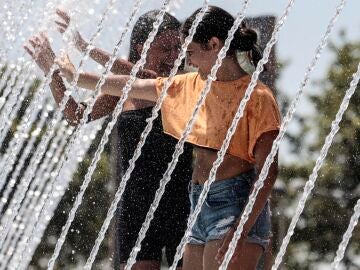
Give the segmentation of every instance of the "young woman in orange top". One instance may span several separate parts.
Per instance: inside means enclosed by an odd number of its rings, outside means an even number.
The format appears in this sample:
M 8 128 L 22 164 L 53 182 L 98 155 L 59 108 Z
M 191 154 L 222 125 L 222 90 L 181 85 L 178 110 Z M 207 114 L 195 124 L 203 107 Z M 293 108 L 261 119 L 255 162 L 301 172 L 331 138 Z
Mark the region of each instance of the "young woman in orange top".
M 247 199 L 276 137 L 280 126 L 280 114 L 273 94 L 267 86 L 258 82 L 244 112 L 223 162 L 217 171 L 216 180 L 211 187 L 208 197 L 192 230 L 190 240 L 185 249 L 183 269 L 218 269 L 239 220 Z M 190 192 L 191 206 L 193 211 L 200 193 L 217 156 L 217 151 L 221 146 L 232 119 L 243 97 L 251 77 L 242 69 L 237 60 L 236 51 L 248 52 L 255 67 L 261 56 L 256 45 L 257 37 L 256 33 L 242 25 L 236 33 L 227 55 L 217 73 L 217 80 L 212 83 L 212 88 L 201 109 L 188 140 L 195 145 L 194 156 L 194 167 Z M 176 76 L 170 88 L 161 110 L 164 132 L 178 138 L 183 131 L 208 76 L 220 50 L 223 46 L 229 30 L 234 22 L 234 18 L 227 12 L 217 7 L 212 6 L 203 18 L 187 51 L 187 63 L 196 68 L 197 72 Z M 270 236 L 270 214 L 268 199 L 277 176 L 277 158 L 270 168 L 264 187 L 260 191 L 251 214 L 244 227 L 243 233 L 228 269 L 255 269 L 261 255 L 268 245 Z M 166 78 L 137 79 L 130 92 L 130 97 L 152 101 L 157 100 Z M 121 90 L 130 76 L 108 76 L 102 90 L 103 94 L 122 96 Z M 66 55 L 57 60 L 62 75 L 71 81 L 74 75 L 74 68 Z M 80 75 L 79 86 L 93 90 L 100 75 L 85 73 Z M 199 9 L 185 21 L 182 27 L 183 38 L 187 36 L 190 28 Z

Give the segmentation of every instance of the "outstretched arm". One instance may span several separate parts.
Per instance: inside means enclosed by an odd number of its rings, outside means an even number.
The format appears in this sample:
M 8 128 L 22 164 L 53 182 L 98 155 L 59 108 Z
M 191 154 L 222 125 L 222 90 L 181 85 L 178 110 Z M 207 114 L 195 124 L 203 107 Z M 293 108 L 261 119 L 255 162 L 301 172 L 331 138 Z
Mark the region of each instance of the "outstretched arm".
M 133 67 L 133 63 L 123 59 L 117 58 L 112 66 L 111 71 L 112 73 L 116 74 L 129 75 Z M 54 20 L 58 27 L 58 32 L 63 33 L 66 31 L 70 24 L 71 19 L 67 12 L 61 9 L 57 9 L 55 13 L 59 16 L 59 20 Z M 111 54 L 99 48 L 95 48 L 91 49 L 90 53 L 90 57 L 95 61 L 103 66 L 110 60 Z M 74 43 L 76 48 L 81 52 L 85 52 L 89 44 L 83 38 L 80 33 L 76 30 L 74 33 Z M 156 78 L 156 72 L 149 70 L 144 69 L 139 72 L 138 77 L 141 78 Z
M 93 108 L 89 116 L 89 120 L 93 121 L 94 120 L 99 119 L 111 113 L 115 108 L 119 98 L 115 96 L 105 95 L 100 95 L 96 100 Z M 71 96 L 65 107 L 64 116 L 70 124 L 75 125 L 79 123 L 83 116 L 86 106 L 81 103 L 78 104 Z M 66 88 L 60 75 L 60 71 L 58 70 L 54 72 L 50 86 L 52 93 L 58 106 L 65 95 Z
M 30 46 L 24 46 L 25 49 L 36 62 L 45 75 L 48 75 L 55 58 L 55 55 L 51 48 L 47 37 L 44 32 L 41 34 L 33 37 L 29 40 Z M 119 98 L 114 96 L 102 95 L 96 101 L 90 116 L 91 120 L 96 120 L 112 112 L 114 109 Z M 75 125 L 79 123 L 85 110 L 85 106 L 76 102 L 72 97 L 70 97 L 63 112 L 66 119 L 70 124 Z M 59 71 L 55 71 L 52 76 L 52 80 L 50 86 L 55 102 L 59 105 L 65 95 L 66 88 L 60 75 L 59 76 Z
M 146 100 L 155 102 L 157 100 L 156 83 L 156 79 L 136 79 L 132 86 L 129 96 L 131 98 Z M 105 81 L 101 89 L 102 94 L 120 97 L 123 93 L 122 94 L 122 90 L 130 78 L 130 76 L 126 75 L 110 75 L 105 78 Z M 75 69 L 68 56 L 67 55 L 63 55 L 55 60 L 55 63 L 58 64 L 62 76 L 64 76 L 69 82 L 73 81 L 75 73 Z M 87 73 L 81 73 L 78 80 L 77 85 L 82 88 L 85 88 L 91 90 L 95 90 L 97 84 L 101 77 L 97 74 Z

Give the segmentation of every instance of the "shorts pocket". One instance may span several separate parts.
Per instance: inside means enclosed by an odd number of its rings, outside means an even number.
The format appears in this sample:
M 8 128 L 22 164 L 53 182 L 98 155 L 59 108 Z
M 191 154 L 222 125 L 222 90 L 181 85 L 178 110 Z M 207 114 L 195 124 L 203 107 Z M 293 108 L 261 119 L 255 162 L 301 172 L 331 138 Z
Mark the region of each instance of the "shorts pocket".
M 232 189 L 226 189 L 216 193 L 208 194 L 208 195 L 205 202 L 208 207 L 214 209 L 224 208 L 230 206 L 234 205 L 239 204 L 239 199 L 233 191 Z

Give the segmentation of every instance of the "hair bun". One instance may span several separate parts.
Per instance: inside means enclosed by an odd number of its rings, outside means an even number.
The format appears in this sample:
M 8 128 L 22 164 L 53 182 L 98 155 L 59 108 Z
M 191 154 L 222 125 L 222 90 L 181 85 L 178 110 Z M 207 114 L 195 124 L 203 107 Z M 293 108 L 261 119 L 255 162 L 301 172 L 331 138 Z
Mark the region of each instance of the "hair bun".
M 257 33 L 252 29 L 243 26 L 239 28 L 234 37 L 234 49 L 237 49 L 241 51 L 250 51 L 253 49 L 257 42 Z

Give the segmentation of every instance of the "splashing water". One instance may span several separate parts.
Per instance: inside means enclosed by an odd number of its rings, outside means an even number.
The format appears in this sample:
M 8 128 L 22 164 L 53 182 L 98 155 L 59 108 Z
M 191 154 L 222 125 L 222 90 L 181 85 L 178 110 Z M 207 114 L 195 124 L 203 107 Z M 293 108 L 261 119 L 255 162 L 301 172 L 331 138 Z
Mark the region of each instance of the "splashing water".
M 29 184 L 32 178 L 34 177 L 35 169 L 39 164 L 41 159 L 45 152 L 48 144 L 51 138 L 54 133 L 55 126 L 60 120 L 62 115 L 61 111 L 58 110 L 55 115 L 53 121 L 51 121 L 49 126 L 44 136 L 42 136 L 41 141 L 36 151 L 34 161 L 30 165 L 30 174 L 25 177 L 27 177 L 24 182 L 23 182 L 25 186 Z M 90 51 L 89 47 L 93 45 L 91 44 L 94 42 L 95 38 L 99 36 L 104 22 L 106 17 L 112 6 L 114 0 L 111 0 L 110 4 L 106 11 L 102 14 L 101 19 L 98 25 L 97 29 L 90 42 L 87 51 L 88 55 Z M 5 226 L 1 236 L 0 237 L 3 238 L 6 236 L 8 230 L 9 224 L 15 217 L 17 213 L 19 206 L 17 206 L 13 212 L 9 220 Z M 37 93 L 44 91 L 45 86 L 48 84 L 55 70 L 55 65 L 53 65 L 48 75 Z M 65 107 L 66 102 L 60 103 L 62 111 Z M 7 167 L 7 171 L 12 169 L 9 164 Z M 12 155 L 12 160 L 14 164 L 14 155 Z M 25 192 L 19 196 L 25 196 Z M 68 98 L 68 93 L 64 96 Z M 35 98 L 35 103 L 39 100 Z M 87 57 L 84 55 L 83 59 Z M 62 99 L 65 100 L 66 98 Z
M 54 1 L 50 1 L 46 3 L 45 8 L 39 6 L 38 10 L 33 13 L 36 14 L 43 14 L 43 16 L 33 16 L 37 18 L 36 25 L 37 26 L 33 28 L 37 30 L 40 29 L 44 29 L 47 25 L 51 26 L 50 21 L 52 20 L 51 13 L 59 3 L 62 0 L 58 0 Z M 13 64 L 15 68 L 16 66 L 15 72 L 11 72 L 11 76 L 18 77 L 21 73 L 23 66 L 28 66 L 33 64 L 33 58 L 25 62 L 24 61 L 26 53 L 23 52 L 21 57 L 19 57 L 17 61 Z M 13 52 L 15 48 L 19 49 L 23 47 L 18 44 L 13 46 L 12 42 L 11 45 L 6 47 L 6 51 L 3 53 L 7 53 L 11 50 Z M 21 88 L 10 89 L 12 90 L 10 91 L 11 98 L 16 99 L 16 97 L 11 96 L 18 96 Z M 21 19 L 17 18 L 20 22 L 23 18 L 30 17 L 25 14 L 21 14 Z M 31 70 L 27 70 L 21 74 L 31 73 Z M 32 10 L 28 10 L 27 13 L 30 14 Z M 4 65 L 8 64 L 5 61 Z M 22 33 L 20 31 L 19 35 Z M 4 60 L 6 55 L 5 54 Z M 20 64 L 20 69 L 19 67 Z
M 141 149 L 145 143 L 146 139 L 152 128 L 153 122 L 157 117 L 162 103 L 165 98 L 168 89 L 171 84 L 173 78 L 176 74 L 180 65 L 185 56 L 188 45 L 191 41 L 195 32 L 196 27 L 201 20 L 204 14 L 208 8 L 207 1 L 205 1 L 205 6 L 201 10 L 194 22 L 190 30 L 189 34 L 181 48 L 180 54 L 174 64 L 174 66 L 170 72 L 169 78 L 166 81 L 159 98 L 156 104 L 153 109 L 151 117 L 147 121 L 147 125 L 144 130 L 142 134 L 133 156 L 129 162 L 129 167 L 122 179 L 120 185 L 113 201 L 110 207 L 106 218 L 100 231 L 105 233 L 107 229 L 114 214 L 114 212 L 119 201 L 125 188 L 127 182 L 135 166 L 136 159 L 141 155 Z M 91 254 L 96 254 L 99 247 L 103 239 L 104 234 L 99 234 L 96 243 Z M 92 264 L 91 259 L 87 260 Z
M 52 269 L 55 260 L 64 241 L 73 219 L 78 208 L 81 203 L 83 195 L 88 185 L 91 180 L 91 177 L 96 167 L 97 162 L 100 160 L 100 157 L 106 143 L 107 143 L 109 135 L 117 119 L 117 116 L 121 113 L 123 105 L 134 82 L 135 82 L 137 73 L 144 65 L 146 61 L 147 52 L 149 48 L 157 33 L 158 29 L 162 22 L 164 18 L 165 13 L 170 1 L 166 0 L 164 3 L 162 8 L 157 16 L 156 21 L 153 26 L 153 30 L 151 32 L 143 47 L 140 60 L 135 64 L 130 73 L 130 77 L 126 84 L 122 90 L 123 94 L 114 111 L 112 115 L 113 119 L 107 126 L 98 148 L 92 161 L 87 174 L 76 199 L 73 207 L 70 212 L 68 220 L 63 228 L 62 233 L 58 240 L 53 256 L 49 263 L 48 267 Z M 102 75 L 102 77 L 98 83 L 96 91 L 100 89 L 105 81 L 105 76 Z M 87 268 L 87 265 L 84 266 Z
M 53 127 L 51 126 L 56 124 L 56 121 L 52 121 L 49 128 L 47 129 L 46 134 L 42 137 L 42 141 L 39 146 L 38 146 L 34 155 L 38 158 L 29 166 L 33 169 L 30 171 L 30 175 L 26 176 L 25 180 L 23 180 L 22 184 L 27 187 L 29 185 L 35 171 L 35 167 L 39 165 L 41 158 L 45 152 L 47 146 L 54 131 Z M 7 220 L 4 226 L 1 231 L 0 240 L 2 244 L 9 230 L 10 223 L 13 221 L 16 216 L 22 200 L 26 193 L 23 193 L 18 196 L 21 197 L 16 199 L 17 203 L 12 212 L 11 216 Z M 53 65 L 50 69 L 49 73 L 44 80 L 35 95 L 34 100 L 34 106 L 41 103 L 44 97 L 45 86 L 49 84 L 51 80 L 56 67 Z M 16 156 L 12 151 L 9 157 L 10 161 L 6 162 L 5 171 L 6 174 L 9 170 L 10 171 L 16 160 Z M 25 117 L 25 123 L 20 128 L 28 129 L 30 126 L 29 116 Z M 17 141 L 21 141 L 18 137 L 14 147 L 18 151 L 22 145 Z M 36 108 L 31 108 L 32 111 Z M 3 177 L 3 174 L 0 175 Z
M 354 229 L 358 222 L 360 215 L 360 199 L 359 199 L 356 204 L 354 208 L 354 212 L 350 220 L 349 226 L 343 236 L 342 242 L 340 244 L 336 253 L 336 256 L 330 268 L 334 270 L 338 269 L 340 263 L 344 256 L 346 248 L 352 235 L 352 233 Z
M 5 35 L 4 39 L 7 41 L 8 45 L 2 53 L 1 53 L 4 57 L 4 58 L 0 57 L 3 59 L 7 56 L 10 50 L 11 51 L 15 49 L 13 48 L 19 48 L 16 43 L 16 40 L 22 37 L 23 37 L 23 33 L 20 29 L 33 12 L 32 7 L 33 9 L 34 0 L 29 0 L 31 1 L 23 1 L 20 5 L 20 7 L 13 8 L 14 11 L 10 13 L 13 14 L 16 10 L 19 13 L 14 15 L 16 16 L 11 16 L 6 19 L 6 22 L 7 26 L 5 29 Z M 40 13 L 36 13 L 34 14 L 38 14 Z
M 336 116 L 335 120 L 332 122 L 331 129 L 330 133 L 326 136 L 325 142 L 311 174 L 304 188 L 304 191 L 297 207 L 295 214 L 292 219 L 289 228 L 280 248 L 280 250 L 276 257 L 272 270 L 276 270 L 279 266 L 285 253 L 287 246 L 293 233 L 298 220 L 304 208 L 307 199 L 311 192 L 314 187 L 317 178 L 318 172 L 320 169 L 331 145 L 334 137 L 339 129 L 339 124 L 342 119 L 342 117 L 348 106 L 351 98 L 355 91 L 359 81 L 360 77 L 360 63 L 359 63 L 357 72 L 353 74 L 353 79 L 350 84 L 350 86 L 346 92 Z
M 4 101 L 0 105 L 0 109 L 5 105 L 9 106 L 9 101 L 6 101 L 6 100 L 9 95 L 13 90 L 20 80 L 19 77 L 23 77 L 27 75 L 31 70 L 31 66 L 33 69 L 34 65 L 32 63 L 28 62 L 24 62 L 24 58 L 20 57 L 18 62 L 20 62 L 20 65 L 15 67 L 11 69 L 10 81 L 6 83 L 6 88 L 4 89 L 1 97 Z M 7 116 L 5 111 L 5 114 L 3 109 L 1 112 L 0 124 L 2 125 L 6 116 Z M 17 72 L 21 74 L 18 76 L 13 76 L 13 72 L 14 73 Z
M 53 173 L 51 182 L 54 183 L 54 178 L 56 178 L 60 172 L 65 162 L 68 161 L 69 154 L 73 147 L 80 131 L 80 127 L 84 125 L 87 120 L 90 113 L 95 102 L 95 98 L 93 98 L 89 105 L 84 112 L 83 117 L 80 122 L 76 130 L 72 136 L 71 139 L 66 148 L 63 155 L 62 155 L 57 167 Z M 130 27 L 131 23 L 138 11 L 142 0 L 137 0 L 134 5 L 133 10 L 127 22 L 124 30 L 122 31 L 121 36 L 113 51 L 113 52 L 109 60 L 105 65 L 105 71 L 102 75 L 103 78 L 109 73 L 112 66 L 116 59 L 118 51 L 123 41 L 126 34 Z M 99 88 L 96 92 L 100 95 L 100 88 Z M 45 210 L 43 208 L 41 211 Z M 43 204 L 46 205 L 47 203 Z M 99 84 L 97 87 L 98 88 Z
M 80 135 L 74 145 L 73 154 L 70 158 L 69 166 L 64 167 L 60 172 L 56 182 L 50 186 L 48 194 L 51 195 L 43 198 L 42 199 L 39 215 L 36 219 L 37 223 L 33 229 L 31 234 L 31 238 L 28 239 L 25 245 L 25 255 L 21 264 L 25 270 L 25 268 L 31 260 L 32 255 L 35 251 L 36 247 L 40 242 L 42 235 L 43 235 L 48 223 L 53 215 L 57 205 L 62 197 L 70 182 L 79 162 L 82 160 L 90 146 L 91 141 L 95 138 L 95 134 L 101 129 L 101 124 L 97 125 L 95 129 L 91 123 L 80 130 Z
M 0 67 L 3 69 L 3 68 L 7 69 L 2 74 L 0 84 L 0 89 L 2 89 L 6 86 L 7 82 L 7 79 L 11 77 L 13 74 L 16 66 L 11 64 L 9 65 Z M 2 92 L 1 98 L 3 99 L 3 94 Z M 5 102 L 4 100 L 1 104 L 1 106 L 3 106 L 3 102 Z
M 33 99 L 32 101 L 26 110 L 24 116 L 21 120 L 20 124 L 17 126 L 17 130 L 15 134 L 13 139 L 9 144 L 9 146 L 4 156 L 3 155 L 0 161 L 1 177 L 0 187 L 5 184 L 6 177 L 12 169 L 15 162 L 15 158 L 21 150 L 21 147 L 17 144 L 23 144 L 28 136 L 31 128 L 31 124 L 29 123 L 34 123 L 37 118 L 38 114 L 43 107 L 42 105 L 34 106 L 37 101 Z M 11 155 L 13 157 L 11 160 Z
M 2 128 L 0 131 L 0 145 L 2 144 L 17 114 L 21 107 L 23 101 L 28 94 L 30 90 L 31 85 L 35 78 L 35 76 L 33 75 L 28 75 L 18 84 L 23 85 L 23 89 L 21 92 L 20 96 L 17 97 L 17 102 L 15 106 L 11 108 L 6 119 Z M 0 168 L 4 168 L 4 164 L 0 164 Z M 3 158 L 2 160 L 7 160 Z M 6 106 L 4 109 L 5 110 Z M 1 191 L 1 186 L 0 189 Z
M 46 96 L 45 91 L 45 86 L 51 81 L 51 76 L 47 76 L 45 80 L 42 82 L 31 103 L 27 109 L 22 121 L 18 128 L 19 134 L 18 136 L 14 136 L 14 146 L 8 155 L 4 156 L 0 162 L 5 165 L 1 172 L 0 179 L 5 179 L 4 175 L 6 175 L 10 172 L 16 161 L 16 157 L 22 146 L 28 132 L 30 128 L 36 117 L 37 112 L 42 108 L 41 104 Z M 11 221 L 15 218 L 18 206 L 17 206 L 12 214 L 6 222 L 4 227 L 1 228 L 0 243 L 2 243 L 8 231 Z M 49 73 L 52 74 L 54 70 L 55 66 L 53 66 Z M 23 183 L 24 185 L 32 179 L 27 179 Z M 43 147 L 40 147 L 37 152 L 41 152 Z M 19 205 L 22 199 L 17 200 Z M 37 165 L 40 160 L 38 160 L 35 165 Z
M 17 224 L 13 224 L 12 231 L 10 231 L 2 249 L 4 251 L 11 249 L 22 256 L 25 246 L 17 247 L 19 242 L 22 237 L 26 239 L 30 234 L 36 220 L 38 210 L 41 205 L 40 201 L 44 195 L 48 193 L 50 184 L 46 181 L 60 156 L 68 137 L 73 127 L 68 128 L 66 122 L 63 122 L 57 133 L 45 158 L 45 159 L 40 168 L 37 172 L 33 182 L 32 182 L 30 187 L 19 211 L 16 221 Z M 23 235 L 17 230 L 17 227 L 21 227 L 21 224 L 26 224 Z M 3 265 L 8 265 L 9 255 L 7 258 L 0 260 Z M 26 240 L 21 241 L 26 243 Z
M 5 213 L 1 219 L 1 232 L 3 235 L 3 239 L 5 239 L 11 227 L 11 225 L 16 216 L 21 205 L 21 203 L 24 197 L 29 184 L 30 184 L 31 179 L 25 179 L 26 181 L 22 179 L 18 185 L 16 186 L 16 190 Z M 22 164 L 21 161 L 25 162 L 27 157 L 26 152 L 31 151 L 32 147 L 31 143 L 34 143 L 36 138 L 31 138 L 24 151 L 21 153 L 19 162 L 17 167 L 15 173 L 19 172 L 22 168 Z M 48 109 L 43 110 L 40 116 L 42 119 L 39 121 L 38 126 L 44 127 L 47 116 L 52 108 L 48 106 Z M 2 204 L 0 204 L 0 208 L 2 209 L 4 205 L 7 201 L 11 191 L 11 185 L 8 185 L 5 190 L 2 199 Z M 30 174 L 31 167 L 28 166 L 25 171 L 24 175 Z M 35 130 L 35 135 L 36 137 L 40 135 L 41 130 Z M 29 162 L 36 162 L 34 154 Z M 9 183 L 16 183 L 16 179 L 12 179 Z M 27 149 L 29 145 L 30 149 Z M 7 174 L 4 176 L 7 177 Z
M 4 100 L 4 104 L 0 105 L 0 109 L 2 108 L 0 115 L 0 128 L 2 134 L 6 128 L 6 126 L 10 124 L 12 121 L 9 122 L 9 117 L 12 113 L 12 112 L 16 107 L 21 91 L 27 83 L 27 82 L 31 76 L 30 74 L 34 71 L 35 67 L 33 63 L 27 63 L 24 65 L 28 65 L 23 71 L 20 75 L 19 77 L 13 77 L 14 79 L 13 84 L 9 83 L 5 89 L 4 91 L 4 95 L 2 97 Z M 6 89 L 7 90 L 15 92 L 9 96 L 8 100 L 5 99 L 7 98 L 9 93 L 6 93 Z
M 26 160 L 31 152 L 32 149 L 41 131 L 44 127 L 46 123 L 47 118 L 48 114 L 54 109 L 51 107 L 47 107 L 49 108 L 44 109 L 41 114 L 40 116 L 40 120 L 37 124 L 35 130 L 31 133 L 31 137 L 25 148 L 21 153 L 16 169 L 11 176 L 11 180 L 9 180 L 15 183 Z M 4 206 L 8 200 L 10 193 L 12 190 L 11 185 L 7 185 L 6 188 L 3 193 L 0 203 L 0 214 L 2 211 Z M 14 196 L 13 197 L 14 201 L 18 196 L 18 193 L 22 191 L 19 190 L 23 190 L 23 186 L 20 182 L 18 186 L 17 184 L 17 190 Z M 11 209 L 12 208 L 12 204 L 10 204 L 9 208 Z M 26 170 L 25 175 L 27 171 Z

